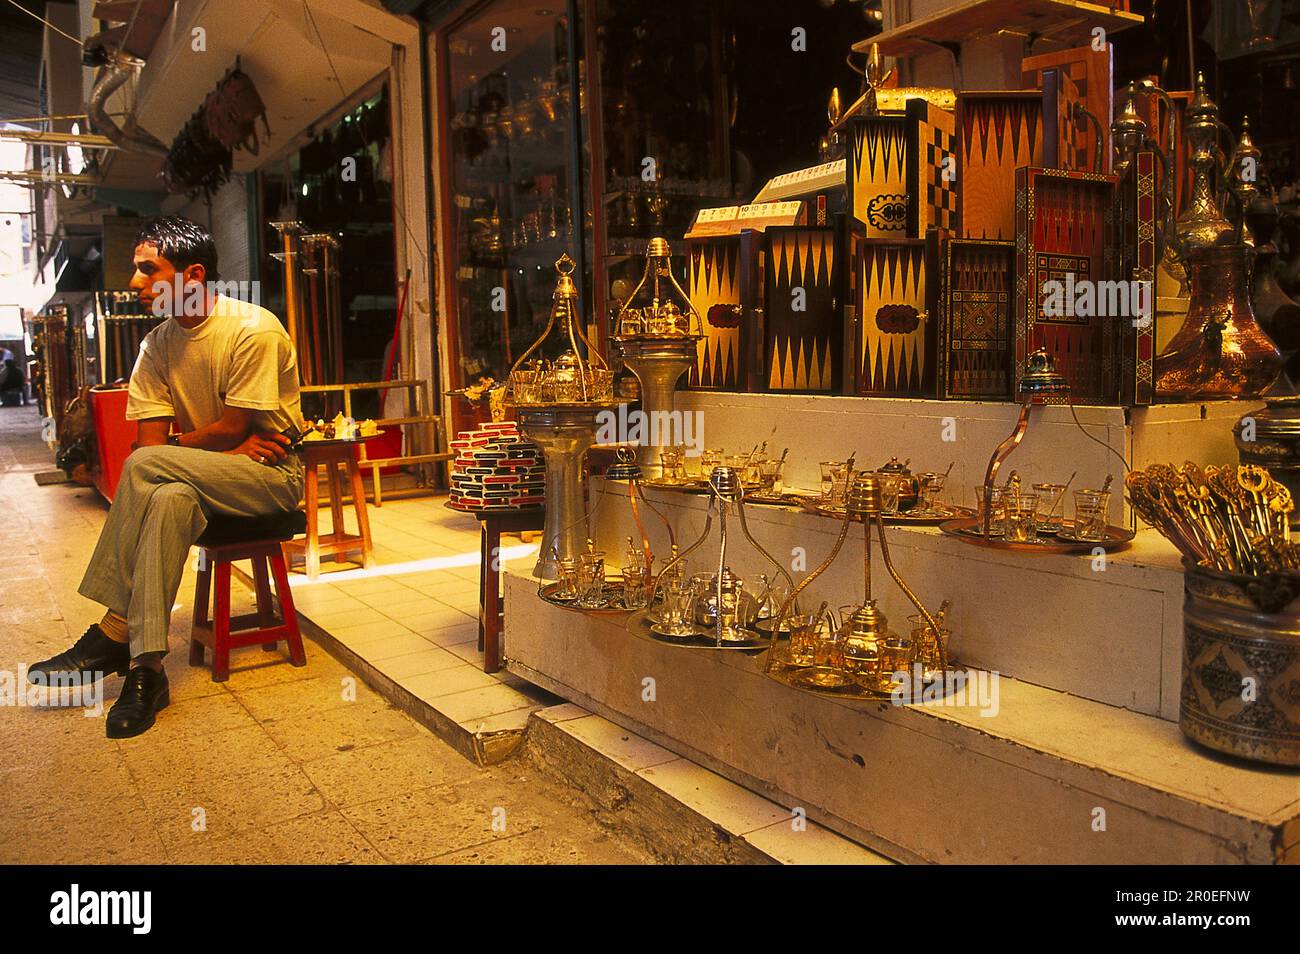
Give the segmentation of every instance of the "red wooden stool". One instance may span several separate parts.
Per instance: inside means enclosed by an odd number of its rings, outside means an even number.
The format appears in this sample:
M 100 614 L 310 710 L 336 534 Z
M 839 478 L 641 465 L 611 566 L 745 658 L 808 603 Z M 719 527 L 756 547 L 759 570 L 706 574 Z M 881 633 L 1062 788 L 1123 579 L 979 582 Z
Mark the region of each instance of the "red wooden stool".
M 274 651 L 280 639 L 287 642 L 292 665 L 306 666 L 306 658 L 287 576 L 282 543 L 305 530 L 306 516 L 300 510 L 255 517 L 213 516 L 196 543 L 201 549 L 194 603 L 189 662 L 193 666 L 203 666 L 205 646 L 213 650 L 212 679 L 217 682 L 228 680 L 230 649 L 260 644 L 266 651 Z M 244 559 L 251 559 L 258 613 L 230 618 L 231 562 Z M 281 609 L 282 621 L 275 623 L 270 579 L 273 573 Z M 216 577 L 215 605 L 212 619 L 207 618 L 213 571 Z

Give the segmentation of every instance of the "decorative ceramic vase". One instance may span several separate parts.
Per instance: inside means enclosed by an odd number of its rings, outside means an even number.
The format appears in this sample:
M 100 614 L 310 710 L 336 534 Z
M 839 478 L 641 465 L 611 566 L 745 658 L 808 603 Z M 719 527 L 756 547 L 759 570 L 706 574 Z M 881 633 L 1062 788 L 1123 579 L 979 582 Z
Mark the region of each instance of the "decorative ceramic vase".
M 1185 260 L 1191 281 L 1191 302 L 1185 323 L 1155 362 L 1156 391 L 1162 398 L 1176 400 L 1227 399 L 1257 397 L 1273 383 L 1282 369 L 1282 357 L 1277 347 L 1256 322 L 1250 301 L 1249 266 L 1252 249 L 1242 244 L 1209 246 L 1190 250 Z

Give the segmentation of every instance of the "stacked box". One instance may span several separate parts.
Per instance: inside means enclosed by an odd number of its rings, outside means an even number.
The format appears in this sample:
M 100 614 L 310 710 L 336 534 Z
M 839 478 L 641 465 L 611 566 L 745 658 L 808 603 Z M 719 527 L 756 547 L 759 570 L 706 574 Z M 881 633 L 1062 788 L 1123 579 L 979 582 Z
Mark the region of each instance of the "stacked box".
M 520 436 L 515 421 L 483 424 L 474 431 L 463 432 L 450 444 L 456 455 L 453 461 L 449 507 L 463 511 L 508 510 L 539 506 L 545 503 L 545 469 L 540 448 Z
M 745 229 L 740 234 L 687 240 L 688 294 L 692 305 L 700 316 L 704 337 L 698 344 L 697 361 L 690 371 L 690 387 L 703 390 L 753 391 L 757 382 L 754 370 L 757 354 L 755 310 L 757 299 L 758 254 L 764 239 L 763 232 Z
M 1022 60 L 1022 81 L 1026 87 L 1046 86 L 1045 73 L 1054 70 L 1071 84 L 1074 93 L 1099 123 L 1101 142 L 1097 141 L 1098 131 L 1089 124 L 1079 127 L 1070 145 L 1070 152 L 1059 154 L 1059 167 L 1080 171 L 1107 172 L 1111 169 L 1112 156 L 1110 125 L 1113 119 L 1114 49 L 1110 43 L 1102 43 L 1100 50 L 1091 45 L 1030 56 Z M 1092 161 L 1099 144 L 1103 167 L 1094 170 Z
M 846 171 L 849 203 L 853 216 L 853 232 L 869 238 L 923 238 L 928 227 L 953 228 L 956 216 L 956 183 L 949 159 L 953 155 L 954 115 L 920 98 L 907 101 L 905 113 L 861 117 L 850 122 Z
M 767 392 L 838 393 L 842 386 L 844 366 L 843 261 L 838 252 L 841 246 L 842 225 L 825 227 L 772 227 L 766 230 L 767 246 L 763 259 L 765 327 L 763 362 Z
M 946 399 L 985 399 L 1004 400 L 1012 398 L 1012 360 L 1014 345 L 1013 293 L 1015 270 L 1015 243 L 1011 241 L 964 239 L 941 235 L 935 249 L 937 262 L 933 269 L 939 283 L 936 297 L 938 336 L 937 351 L 939 396 Z
M 926 239 L 881 240 L 868 238 L 855 240 L 853 293 L 855 322 L 851 392 L 863 395 L 901 397 L 935 397 L 935 330 L 927 300 Z
M 1013 384 L 1018 387 L 1029 352 L 1043 347 L 1055 358 L 1056 368 L 1070 384 L 1075 404 L 1114 404 L 1121 403 L 1125 346 L 1133 326 L 1131 317 L 1113 314 L 1099 300 L 1104 286 L 1114 287 L 1119 264 L 1115 259 L 1117 176 L 1039 168 L 1021 168 L 1016 171 L 1016 346 Z M 1044 308 L 1048 281 L 1064 288 L 1064 314 L 1048 314 Z M 1097 292 L 1094 301 L 1085 309 L 1074 308 L 1073 289 L 1086 282 Z
M 958 162 L 958 234 L 964 238 L 1012 240 L 1015 236 L 1015 170 L 1026 166 L 1055 167 L 1058 141 L 1044 138 L 1044 90 L 1033 90 L 960 92 L 957 96 L 956 131 Z M 1058 107 L 1053 92 L 1051 107 L 1054 115 Z

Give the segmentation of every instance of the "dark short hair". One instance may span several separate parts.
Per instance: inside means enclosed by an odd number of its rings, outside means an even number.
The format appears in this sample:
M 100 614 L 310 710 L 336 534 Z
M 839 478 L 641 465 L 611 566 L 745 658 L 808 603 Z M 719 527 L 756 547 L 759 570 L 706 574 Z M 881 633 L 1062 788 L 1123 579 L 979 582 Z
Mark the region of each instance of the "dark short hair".
M 179 272 L 192 265 L 199 264 L 204 266 L 206 278 L 211 281 L 219 280 L 217 249 L 212 235 L 204 228 L 191 220 L 177 216 L 162 216 L 149 219 L 138 233 L 135 244 L 152 244 L 157 248 L 159 256 L 166 259 Z

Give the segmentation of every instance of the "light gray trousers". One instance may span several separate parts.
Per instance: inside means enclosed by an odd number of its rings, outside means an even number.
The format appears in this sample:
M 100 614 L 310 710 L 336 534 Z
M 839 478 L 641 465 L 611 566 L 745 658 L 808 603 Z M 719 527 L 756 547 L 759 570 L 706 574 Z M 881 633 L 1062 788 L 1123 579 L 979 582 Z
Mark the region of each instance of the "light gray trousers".
M 166 445 L 139 448 L 127 458 L 109 514 L 78 592 L 127 619 L 131 656 L 167 651 L 169 622 L 190 548 L 204 530 L 210 513 L 250 517 L 297 508 L 304 488 L 303 467 L 294 453 L 276 466 L 260 464 L 245 456 Z

